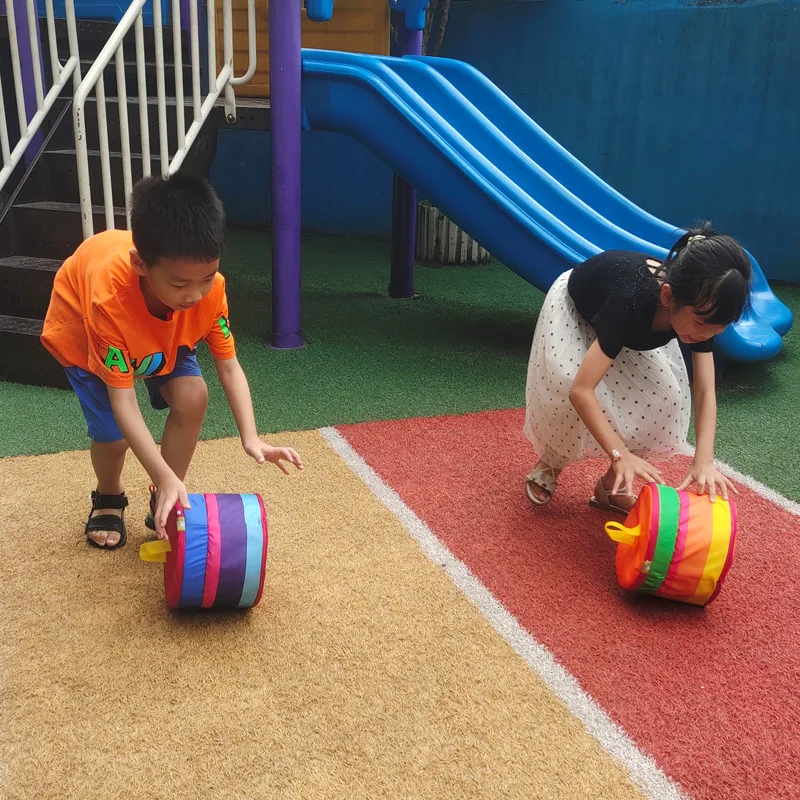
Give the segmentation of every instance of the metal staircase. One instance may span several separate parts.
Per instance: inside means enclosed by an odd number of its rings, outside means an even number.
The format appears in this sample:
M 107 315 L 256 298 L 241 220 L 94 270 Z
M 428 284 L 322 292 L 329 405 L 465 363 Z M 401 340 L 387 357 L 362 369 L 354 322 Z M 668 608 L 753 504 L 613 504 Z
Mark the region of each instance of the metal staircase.
M 199 38 L 190 31 L 142 27 L 140 20 L 143 0 L 136 0 L 119 24 L 83 20 L 75 23 L 80 59 L 81 86 L 57 98 L 31 138 L 39 138 L 30 162 L 9 170 L 4 195 L 0 195 L 0 380 L 69 389 L 64 371 L 39 342 L 55 271 L 88 234 L 111 227 L 127 228 L 126 201 L 133 183 L 151 171 L 166 175 L 179 169 L 207 174 L 216 153 L 217 130 L 226 120 L 264 127 L 264 102 L 237 110 L 232 93 L 232 50 L 218 73 L 213 59 L 198 47 Z M 62 59 L 70 53 L 70 21 L 56 20 L 52 34 L 42 19 L 42 57 L 50 59 L 51 42 Z M 210 89 L 202 113 L 198 116 L 198 76 Z M 0 39 L 0 65 L 11 56 L 11 42 Z M 183 97 L 182 86 L 192 87 L 188 97 Z M 215 47 L 211 31 L 207 47 Z M 135 88 L 133 96 L 126 95 L 128 86 Z M 192 26 L 197 24 L 197 13 L 192 13 Z M 175 69 L 175 52 L 181 67 Z

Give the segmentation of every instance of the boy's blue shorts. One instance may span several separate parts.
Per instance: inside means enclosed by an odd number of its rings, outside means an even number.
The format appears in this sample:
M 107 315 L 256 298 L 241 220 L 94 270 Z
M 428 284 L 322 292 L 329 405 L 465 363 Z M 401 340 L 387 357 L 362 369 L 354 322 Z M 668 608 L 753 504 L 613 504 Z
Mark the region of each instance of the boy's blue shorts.
M 116 442 L 124 438 L 115 420 L 107 388 L 100 378 L 82 369 L 75 367 L 69 367 L 65 369 L 68 378 L 80 402 L 81 408 L 87 423 L 89 436 L 94 441 L 102 443 Z M 189 376 L 203 376 L 194 351 L 190 351 L 175 367 L 171 373 L 144 379 L 149 393 L 151 405 L 154 409 L 161 410 L 166 409 L 168 405 L 160 390 L 167 383 L 175 378 Z

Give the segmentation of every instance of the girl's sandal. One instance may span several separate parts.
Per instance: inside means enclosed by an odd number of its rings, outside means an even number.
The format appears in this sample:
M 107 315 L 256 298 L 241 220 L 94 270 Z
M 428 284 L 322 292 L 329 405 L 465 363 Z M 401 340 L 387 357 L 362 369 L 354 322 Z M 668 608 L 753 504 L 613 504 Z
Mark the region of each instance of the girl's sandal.
M 124 512 L 128 504 L 128 499 L 125 493 L 109 495 L 93 491 L 91 494 L 92 510 L 85 526 L 85 535 L 88 543 L 97 549 L 112 550 L 118 549 L 124 546 L 127 540 L 126 528 L 124 520 Z M 119 533 L 120 537 L 118 542 L 112 545 L 102 544 L 94 540 L 89 534 L 98 531 Z M 98 509 L 120 509 L 121 515 L 105 514 L 94 516 L 94 512 Z
M 631 508 L 635 502 L 636 498 L 622 492 L 613 493 L 606 488 L 602 478 L 599 479 L 595 488 L 595 495 L 590 499 L 589 503 L 592 507 L 626 516 L 630 513 L 630 508 L 625 508 L 613 499 L 618 497 L 628 499 L 632 499 Z
M 555 491 L 560 470 L 556 469 L 544 464 L 540 464 L 535 467 L 527 477 L 525 487 L 527 496 L 531 503 L 538 506 L 543 506 L 548 504 L 552 499 Z M 537 496 L 533 489 L 533 484 L 547 492 L 548 496 L 543 499 Z

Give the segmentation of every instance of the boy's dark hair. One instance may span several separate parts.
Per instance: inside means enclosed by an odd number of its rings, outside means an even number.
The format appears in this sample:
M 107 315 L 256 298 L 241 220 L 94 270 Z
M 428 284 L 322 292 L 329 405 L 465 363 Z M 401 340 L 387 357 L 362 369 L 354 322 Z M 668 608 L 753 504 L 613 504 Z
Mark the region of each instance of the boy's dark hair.
M 225 229 L 225 215 L 221 201 L 206 179 L 197 175 L 177 173 L 165 179 L 153 176 L 142 179 L 134 186 L 131 197 L 131 224 L 134 246 L 146 265 L 153 266 L 162 258 L 195 260 L 202 263 L 211 263 L 220 257 L 224 245 Z
M 675 301 L 679 307 L 690 306 L 697 309 L 710 325 L 727 325 L 739 320 L 748 303 L 752 270 L 749 255 L 732 237 L 718 234 L 712 230 L 709 223 L 704 223 L 685 234 L 676 242 L 663 265 L 662 279 L 671 287 Z

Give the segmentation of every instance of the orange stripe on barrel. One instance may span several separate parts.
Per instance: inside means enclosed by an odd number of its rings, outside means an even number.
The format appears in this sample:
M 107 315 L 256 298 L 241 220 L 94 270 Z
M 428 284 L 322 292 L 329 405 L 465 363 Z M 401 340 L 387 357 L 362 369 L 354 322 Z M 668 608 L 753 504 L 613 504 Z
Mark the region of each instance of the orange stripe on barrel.
M 713 508 L 707 497 L 689 494 L 689 527 L 682 559 L 675 573 L 671 587 L 671 598 L 689 603 L 693 598 L 704 573 L 712 538 L 713 522 Z

